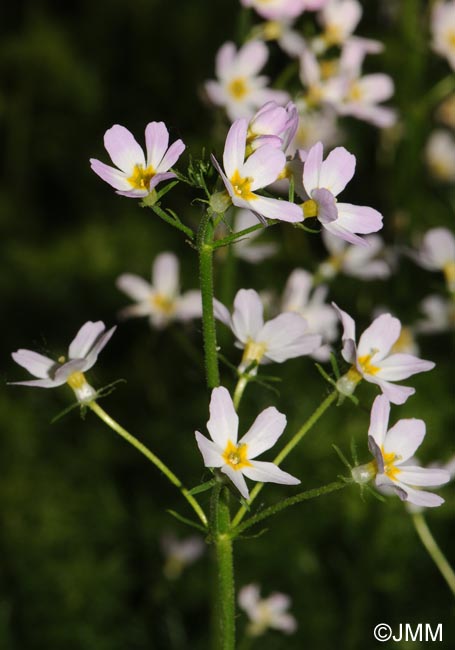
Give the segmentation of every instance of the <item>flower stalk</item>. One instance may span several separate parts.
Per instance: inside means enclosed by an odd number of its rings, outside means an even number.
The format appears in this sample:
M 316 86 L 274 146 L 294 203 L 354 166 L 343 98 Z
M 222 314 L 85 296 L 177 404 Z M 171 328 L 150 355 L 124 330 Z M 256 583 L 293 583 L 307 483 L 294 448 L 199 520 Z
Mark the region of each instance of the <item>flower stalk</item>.
M 421 512 L 412 514 L 413 523 L 417 533 L 423 545 L 442 575 L 453 595 L 455 596 L 455 573 L 433 536 L 422 513 Z

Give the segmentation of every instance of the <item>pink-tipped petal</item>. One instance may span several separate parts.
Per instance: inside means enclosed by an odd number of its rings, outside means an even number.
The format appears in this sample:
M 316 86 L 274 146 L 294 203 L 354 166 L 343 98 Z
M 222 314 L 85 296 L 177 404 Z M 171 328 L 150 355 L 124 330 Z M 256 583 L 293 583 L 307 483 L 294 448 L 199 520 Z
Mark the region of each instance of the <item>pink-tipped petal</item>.
M 366 381 L 379 385 L 383 393 L 392 404 L 401 405 L 405 403 L 409 397 L 415 393 L 415 389 L 411 387 L 399 385 L 385 381 L 371 375 L 365 375 L 364 377 Z
M 233 176 L 235 172 L 239 170 L 243 167 L 245 156 L 246 138 L 247 134 L 248 122 L 246 118 L 242 118 L 235 121 L 230 128 L 226 138 L 223 156 L 223 162 L 225 173 L 229 179 Z
M 225 387 L 220 386 L 212 390 L 210 405 L 210 418 L 207 424 L 207 428 L 213 441 L 224 451 L 229 440 L 236 444 L 238 433 L 238 417 L 233 404 L 231 396 Z
M 131 190 L 131 185 L 127 179 L 125 173 L 103 163 L 96 159 L 90 159 L 91 168 L 100 178 L 117 190 L 123 191 L 127 191 Z
M 260 413 L 247 433 L 241 438 L 240 443 L 248 445 L 247 458 L 249 459 L 254 458 L 263 452 L 271 448 L 282 434 L 286 425 L 286 416 L 273 407 L 269 407 Z
M 323 146 L 321 142 L 318 142 L 312 147 L 308 153 L 304 164 L 303 179 L 303 183 L 306 193 L 311 196 L 313 190 L 320 187 L 320 175 L 323 157 Z
M 155 171 L 157 170 L 168 148 L 169 138 L 168 130 L 163 122 L 151 122 L 146 126 L 145 133 L 145 137 L 147 157 L 147 167 L 152 166 Z
M 342 342 L 344 346 L 342 353 L 344 359 L 349 363 L 353 363 L 355 360 L 356 349 L 355 344 L 355 340 L 356 332 L 354 319 L 346 312 L 342 310 L 332 301 L 332 305 L 336 311 L 341 321 L 343 328 Z
M 205 467 L 220 467 L 225 464 L 222 454 L 223 450 L 219 448 L 217 444 L 209 440 L 199 432 L 197 430 L 195 434 L 197 445 L 203 457 Z
M 336 197 L 347 185 L 354 175 L 356 164 L 356 159 L 354 155 L 350 153 L 343 147 L 338 147 L 331 151 L 326 160 L 322 163 L 319 178 L 319 186 L 328 190 Z
M 182 140 L 180 139 L 172 144 L 169 148 L 158 167 L 159 172 L 165 172 L 171 168 L 177 161 L 185 149 L 186 147 Z
M 110 156 L 112 161 L 117 167 L 128 175 L 133 172 L 135 165 L 140 165 L 145 166 L 145 157 L 142 149 L 128 129 L 120 125 L 115 125 L 105 132 L 104 141 L 105 147 Z
M 371 411 L 370 426 L 368 432 L 368 437 L 372 437 L 379 448 L 383 446 L 386 436 L 390 412 L 390 404 L 388 399 L 384 396 L 379 396 L 375 398 Z
M 11 355 L 15 362 L 27 370 L 32 375 L 41 379 L 47 379 L 50 371 L 55 365 L 55 361 L 45 356 L 30 350 L 24 349 L 19 349 Z

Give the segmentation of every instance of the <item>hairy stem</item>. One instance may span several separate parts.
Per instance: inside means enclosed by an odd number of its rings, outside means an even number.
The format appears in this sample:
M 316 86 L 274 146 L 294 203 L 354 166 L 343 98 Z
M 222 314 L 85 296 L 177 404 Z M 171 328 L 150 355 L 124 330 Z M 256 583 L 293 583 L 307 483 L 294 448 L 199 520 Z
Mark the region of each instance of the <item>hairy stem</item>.
M 206 515 L 197 501 L 188 491 L 183 485 L 181 481 L 156 455 L 112 418 L 101 408 L 97 402 L 93 401 L 86 405 L 109 427 L 128 442 L 140 452 L 162 472 L 174 486 L 176 486 L 192 508 L 202 523 L 205 528 L 208 523 Z
M 213 307 L 213 230 L 210 212 L 206 212 L 202 218 L 199 228 L 198 235 L 199 267 L 200 284 L 202 301 L 202 319 L 203 329 L 204 351 L 207 384 L 210 389 L 218 386 L 220 382 L 218 365 L 216 331 Z

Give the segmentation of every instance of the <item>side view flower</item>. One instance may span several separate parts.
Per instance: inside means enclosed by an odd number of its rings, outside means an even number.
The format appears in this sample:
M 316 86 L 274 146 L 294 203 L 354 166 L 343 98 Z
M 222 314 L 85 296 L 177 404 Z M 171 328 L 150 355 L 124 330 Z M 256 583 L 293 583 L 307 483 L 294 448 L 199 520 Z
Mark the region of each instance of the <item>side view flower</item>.
M 177 579 L 186 567 L 194 563 L 203 555 L 205 548 L 204 539 L 200 536 L 193 535 L 180 540 L 174 534 L 164 534 L 161 538 L 161 547 L 166 560 L 163 571 L 166 577 L 171 580 Z
M 337 383 L 340 392 L 351 395 L 357 384 L 362 378 L 371 383 L 377 384 L 389 401 L 395 404 L 402 404 L 415 392 L 415 388 L 404 386 L 397 386 L 393 382 L 405 379 L 417 373 L 432 370 L 435 366 L 434 362 L 420 359 L 410 354 L 398 353 L 390 353 L 393 346 L 399 338 L 402 326 L 399 320 L 389 314 L 383 314 L 376 318 L 373 322 L 362 334 L 357 345 L 355 341 L 356 336 L 355 323 L 351 316 L 332 303 L 338 313 L 344 329 L 342 339 L 343 344 L 342 357 L 353 366 Z
M 302 187 L 299 182 L 298 189 L 304 200 L 302 208 L 305 219 L 316 216 L 323 226 L 332 234 L 353 244 L 368 245 L 358 234 L 366 234 L 378 231 L 382 228 L 382 215 L 373 208 L 338 202 L 336 198 L 352 178 L 355 170 L 356 158 L 343 147 L 338 147 L 331 151 L 326 160 L 323 162 L 323 145 L 319 142 L 311 148 L 308 154 L 302 152 L 304 161 Z
M 298 222 L 303 220 L 302 210 L 296 205 L 287 201 L 261 196 L 254 191 L 265 187 L 276 181 L 285 167 L 286 161 L 285 154 L 279 149 L 270 145 L 263 145 L 255 151 L 245 160 L 247 141 L 248 123 L 246 119 L 239 119 L 234 122 L 229 131 L 226 139 L 223 157 L 224 172 L 216 160 L 211 158 L 221 176 L 233 204 L 238 207 L 252 210 L 257 216 L 292 222 Z
M 150 122 L 145 129 L 146 155 L 129 130 L 122 126 L 117 124 L 106 131 L 104 138 L 104 145 L 112 161 L 116 167 L 112 167 L 96 159 L 90 159 L 91 168 L 99 176 L 116 190 L 118 194 L 132 198 L 146 197 L 160 182 L 176 177 L 174 173 L 169 171 L 185 149 L 185 145 L 180 139 L 176 141 L 169 147 L 169 134 L 164 122 Z
M 390 404 L 385 396 L 378 396 L 373 404 L 368 435 L 369 448 L 375 459 L 372 470 L 375 474 L 375 481 L 377 486 L 387 486 L 392 488 L 401 499 L 419 506 L 434 507 L 441 505 L 445 500 L 438 495 L 419 489 L 423 487 L 438 486 L 447 483 L 450 479 L 450 473 L 444 469 L 432 468 L 423 468 L 419 466 L 407 464 L 424 439 L 426 431 L 425 423 L 419 419 L 402 419 L 396 422 L 392 428 L 388 429 L 390 410 Z
M 11 383 L 18 385 L 46 388 L 52 388 L 60 386 L 66 383 L 72 388 L 79 402 L 84 403 L 92 401 L 96 396 L 96 391 L 87 381 L 84 374 L 94 366 L 101 351 L 109 341 L 116 328 L 115 326 L 106 331 L 106 327 L 102 321 L 93 322 L 88 320 L 80 329 L 71 343 L 68 350 L 68 362 L 64 356 L 55 361 L 39 353 L 25 349 L 20 349 L 12 354 L 13 360 L 38 379 Z
M 449 229 L 442 227 L 429 229 L 424 236 L 419 250 L 411 254 L 412 258 L 421 266 L 427 270 L 440 271 L 444 273 L 448 290 L 455 293 L 455 236 Z
M 245 585 L 239 592 L 238 597 L 238 603 L 241 609 L 245 611 L 250 621 L 246 632 L 251 636 L 259 636 L 265 633 L 269 629 L 273 629 L 278 630 L 287 634 L 292 634 L 297 628 L 297 620 L 288 612 L 291 602 L 290 597 L 283 593 L 275 592 L 266 598 L 261 598 L 259 586 L 255 584 Z
M 219 468 L 234 484 L 244 498 L 249 499 L 249 493 L 245 477 L 255 481 L 292 485 L 300 484 L 300 480 L 283 471 L 273 463 L 254 460 L 258 455 L 271 448 L 282 434 L 286 425 L 286 417 L 274 407 L 269 407 L 260 413 L 246 434 L 238 442 L 238 428 L 239 420 L 230 395 L 225 387 L 213 388 L 210 404 L 210 418 L 206 425 L 212 440 L 209 440 L 199 432 L 195 432 L 196 440 L 206 467 Z
M 370 280 L 378 278 L 385 279 L 391 275 L 391 269 L 386 260 L 380 257 L 384 249 L 384 243 L 380 236 L 375 234 L 367 235 L 363 240 L 369 245 L 361 247 L 349 244 L 345 241 L 331 234 L 326 229 L 321 232 L 323 242 L 330 255 L 319 267 L 317 273 L 326 278 L 331 279 L 340 272 L 346 275 L 364 280 Z
M 224 107 L 230 120 L 234 121 L 241 117 L 250 117 L 260 106 L 269 101 L 275 101 L 280 104 L 286 103 L 289 98 L 288 93 L 267 88 L 268 77 L 257 75 L 266 63 L 268 58 L 268 51 L 264 41 L 254 40 L 245 44 L 237 51 L 233 42 L 226 42 L 218 51 L 215 64 L 217 80 L 210 80 L 205 83 L 205 89 L 210 100 L 216 105 Z
M 303 317 L 295 313 L 283 313 L 264 324 L 263 305 L 257 292 L 251 289 L 242 289 L 237 292 L 234 302 L 234 310 L 231 316 L 227 308 L 215 299 L 214 306 L 215 316 L 232 330 L 237 339 L 237 346 L 244 349 L 240 370 L 244 370 L 253 363 L 261 364 L 271 362 L 276 362 L 280 363 L 292 358 L 313 353 L 321 344 L 321 335 L 308 333 L 308 325 Z
M 141 277 L 134 274 L 124 273 L 117 279 L 116 286 L 137 303 L 122 310 L 121 315 L 125 317 L 135 317 L 148 316 L 152 327 L 163 328 L 174 320 L 184 321 L 202 316 L 201 292 L 193 289 L 180 295 L 179 282 L 179 264 L 178 259 L 174 254 L 165 252 L 157 256 L 152 267 L 152 283 L 150 284 Z

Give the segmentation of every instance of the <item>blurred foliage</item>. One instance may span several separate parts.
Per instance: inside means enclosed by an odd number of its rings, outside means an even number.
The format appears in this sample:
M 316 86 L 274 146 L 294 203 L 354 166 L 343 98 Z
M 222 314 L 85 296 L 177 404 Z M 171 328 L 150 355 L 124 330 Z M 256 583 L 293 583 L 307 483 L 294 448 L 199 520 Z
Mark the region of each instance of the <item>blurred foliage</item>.
M 6 383 L 25 377 L 9 356 L 20 346 L 59 356 L 84 321 L 101 319 L 110 324 L 126 300 L 114 287 L 115 278 L 125 270 L 147 276 L 154 255 L 172 249 L 181 259 L 184 289 L 197 286 L 196 256 L 181 237 L 131 200 L 118 197 L 89 170 L 89 156 L 106 158 L 102 145 L 103 132 L 114 123 L 126 124 L 140 139 L 147 121 L 164 119 L 174 138 L 181 136 L 196 157 L 205 145 L 220 151 L 226 127 L 202 101 L 201 82 L 213 75 L 214 54 L 223 41 L 234 38 L 239 7 L 236 1 L 181 0 L 19 1 L 0 7 L 0 166 L 1 290 L 3 310 L 1 371 Z M 168 507 L 188 515 L 178 496 L 146 461 L 89 414 L 83 422 L 75 411 L 51 426 L 50 419 L 69 404 L 69 390 L 39 391 L 5 386 L 0 396 L 2 442 L 0 496 L 1 506 L 0 647 L 5 650 L 130 650 L 206 648 L 210 625 L 210 599 L 206 557 L 188 569 L 177 583 L 164 579 L 160 535 L 168 529 L 184 537 L 188 532 L 165 512 Z M 260 581 L 264 595 L 276 590 L 291 594 L 299 631 L 289 639 L 274 632 L 256 644 L 266 650 L 307 648 L 351 650 L 372 647 L 372 629 L 377 622 L 443 623 L 446 648 L 451 631 L 449 592 L 418 539 L 399 499 L 361 501 L 355 488 L 285 511 L 261 539 L 237 543 L 237 584 Z M 449 72 L 447 65 L 428 50 L 427 3 L 414 0 L 363 3 L 368 10 L 359 32 L 386 41 L 386 53 L 371 64 L 390 73 L 396 81 L 396 104 L 403 119 L 396 134 L 380 134 L 373 128 L 347 119 L 348 147 L 358 155 L 358 172 L 346 200 L 373 205 L 385 214 L 384 235 L 389 243 L 408 245 L 429 226 L 451 225 L 449 190 L 431 181 L 423 163 L 422 149 L 432 125 L 434 107 L 424 102 L 432 85 Z M 192 433 L 208 419 L 199 325 L 152 332 L 142 320 L 122 324 L 90 376 L 97 387 L 121 377 L 128 380 L 102 405 L 163 457 L 190 486 L 207 479 Z M 447 460 L 453 453 L 453 379 L 448 351 L 454 348 L 448 335 L 421 339 L 422 356 L 438 362 L 435 371 L 409 380 L 418 392 L 404 407 L 392 409 L 392 417 L 418 417 L 426 420 L 429 434 L 419 455 L 422 461 Z M 317 487 L 345 470 L 330 445 L 335 442 L 347 455 L 354 439 L 361 460 L 367 460 L 368 409 L 347 403 L 327 414 L 287 462 L 285 469 L 302 477 L 302 488 Z M 361 332 L 376 305 L 386 305 L 408 325 L 417 317 L 419 300 L 432 291 L 442 291 L 442 279 L 403 259 L 398 274 L 386 283 L 336 279 L 329 296 L 359 319 Z M 323 248 L 313 236 L 280 225 L 265 236 L 279 238 L 282 251 L 276 260 L 251 269 L 242 263 L 225 274 L 222 254 L 216 261 L 217 294 L 229 302 L 236 286 L 281 289 L 291 268 L 300 265 L 312 271 Z M 290 435 L 329 390 L 309 359 L 299 359 L 272 369 L 282 380 L 279 399 L 256 385 L 250 387 L 240 410 L 244 431 L 259 409 L 273 403 L 287 415 Z M 446 506 L 428 513 L 429 524 L 445 552 L 453 549 L 453 494 L 445 487 Z M 199 207 L 189 205 L 194 196 L 182 184 L 166 198 L 188 224 L 198 224 Z M 284 487 L 269 486 L 261 495 L 267 504 L 282 497 Z M 224 354 L 236 360 L 228 333 L 220 334 Z M 369 406 L 375 393 L 372 385 L 361 386 L 358 393 Z M 225 384 L 233 386 L 233 378 L 223 369 Z M 271 64 L 280 66 L 277 52 Z

